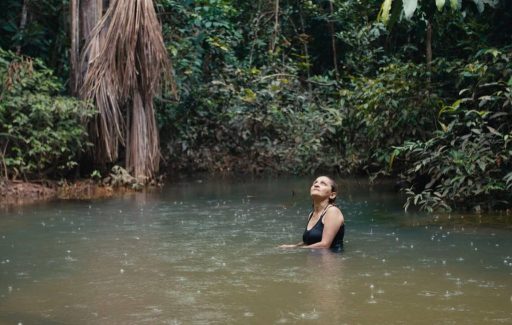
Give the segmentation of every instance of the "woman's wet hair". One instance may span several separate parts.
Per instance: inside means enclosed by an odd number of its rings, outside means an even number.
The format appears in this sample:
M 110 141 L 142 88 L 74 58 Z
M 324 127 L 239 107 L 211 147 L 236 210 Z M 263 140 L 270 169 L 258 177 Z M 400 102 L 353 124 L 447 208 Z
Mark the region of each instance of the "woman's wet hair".
M 331 184 L 331 191 L 336 193 L 337 194 L 338 192 L 338 188 L 337 184 L 333 178 L 329 176 L 324 176 L 326 177 L 330 180 Z M 329 198 L 329 204 L 333 204 L 335 202 L 337 195 L 334 198 Z

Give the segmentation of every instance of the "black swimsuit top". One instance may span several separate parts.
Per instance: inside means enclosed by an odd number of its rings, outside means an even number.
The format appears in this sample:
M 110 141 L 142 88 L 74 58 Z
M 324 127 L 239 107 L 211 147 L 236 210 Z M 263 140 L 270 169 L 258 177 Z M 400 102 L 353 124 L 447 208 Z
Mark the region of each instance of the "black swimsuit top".
M 306 245 L 310 245 L 321 241 L 324 227 L 323 218 L 326 213 L 328 206 L 322 213 L 319 219 L 315 225 L 311 229 L 307 230 L 307 223 L 306 228 L 303 234 L 303 241 Z M 333 249 L 341 249 L 343 246 L 343 241 L 345 229 L 345 224 L 343 223 L 332 242 L 330 248 Z M 313 214 L 313 212 L 311 212 L 308 219 L 308 224 Z

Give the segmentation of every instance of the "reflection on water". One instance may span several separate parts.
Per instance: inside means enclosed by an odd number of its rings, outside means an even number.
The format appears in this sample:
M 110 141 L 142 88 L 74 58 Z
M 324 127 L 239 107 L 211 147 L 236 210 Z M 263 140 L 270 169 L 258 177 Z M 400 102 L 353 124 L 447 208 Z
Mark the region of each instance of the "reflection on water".
M 511 220 L 507 215 L 481 216 L 403 214 L 399 198 L 385 189 L 370 189 L 364 183 L 346 182 L 342 185 L 341 207 L 347 222 L 344 253 L 305 249 L 285 250 L 276 248 L 280 243 L 299 242 L 310 206 L 307 194 L 310 179 L 246 180 L 215 180 L 177 182 L 161 191 L 135 194 L 110 200 L 83 202 L 58 202 L 3 211 L 0 220 L 0 324 L 189 324 L 232 323 L 277 324 L 316 323 L 320 324 L 369 323 L 512 323 L 512 240 Z

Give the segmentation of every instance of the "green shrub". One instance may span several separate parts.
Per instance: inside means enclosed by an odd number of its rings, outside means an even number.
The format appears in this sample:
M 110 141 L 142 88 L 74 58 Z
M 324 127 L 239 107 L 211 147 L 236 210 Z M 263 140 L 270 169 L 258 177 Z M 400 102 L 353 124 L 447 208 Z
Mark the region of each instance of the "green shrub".
M 443 108 L 440 113 L 440 130 L 428 141 L 409 142 L 396 148 L 396 152 L 408 167 L 401 175 L 408 198 L 405 207 L 417 205 L 426 210 L 460 208 L 472 208 L 476 210 L 484 210 L 507 207 L 512 204 L 512 68 L 512 51 L 491 49 L 479 52 L 472 61 L 460 68 L 458 82 L 464 89 L 460 91 L 461 97 L 451 105 Z
M 393 147 L 401 144 L 408 140 L 428 139 L 430 132 L 434 129 L 436 112 L 435 106 L 440 100 L 437 95 L 429 90 L 426 65 L 400 62 L 396 61 L 382 68 L 375 77 L 366 77 L 362 76 L 352 77 L 346 89 L 341 90 L 341 97 L 345 102 L 347 109 L 345 122 L 339 133 L 350 135 L 345 144 L 347 153 L 356 157 L 352 160 L 359 166 L 353 166 L 349 169 L 365 169 L 370 173 L 385 169 L 392 159 Z
M 92 116 L 93 110 L 84 103 L 73 98 L 60 96 L 62 85 L 52 73 L 40 60 L 17 56 L 0 48 L 0 158 L 2 177 L 11 178 L 22 176 L 27 178 L 46 176 L 54 176 L 65 173 L 77 165 L 77 159 L 79 155 L 87 146 L 84 122 L 86 118 Z
M 331 113 L 324 107 L 320 107 L 309 92 L 305 91 L 292 64 L 279 70 L 275 67 L 268 67 L 244 69 L 224 69 L 221 78 L 213 80 L 199 87 L 178 106 L 169 105 L 160 110 L 160 121 L 174 128 L 167 128 L 163 135 L 165 146 L 164 152 L 170 167 L 174 169 L 207 170 L 213 172 L 270 172 L 309 173 L 328 166 L 324 144 L 326 134 L 335 131 L 329 120 Z

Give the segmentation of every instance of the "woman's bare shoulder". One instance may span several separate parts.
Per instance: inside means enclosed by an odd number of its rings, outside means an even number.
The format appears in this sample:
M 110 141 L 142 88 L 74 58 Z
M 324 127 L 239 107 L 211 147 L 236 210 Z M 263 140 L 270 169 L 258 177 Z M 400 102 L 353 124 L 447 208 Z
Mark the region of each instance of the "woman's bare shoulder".
M 333 205 L 327 209 L 325 216 L 328 217 L 334 217 L 339 218 L 340 216 L 342 220 L 344 218 L 342 213 L 339 207 L 334 205 Z

